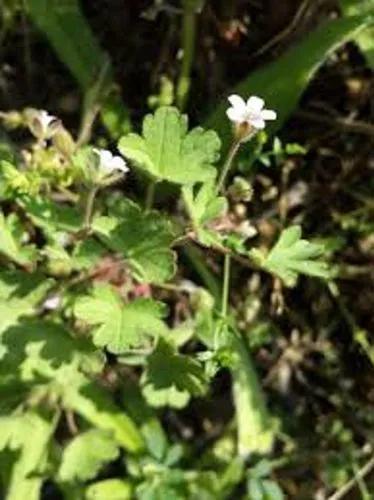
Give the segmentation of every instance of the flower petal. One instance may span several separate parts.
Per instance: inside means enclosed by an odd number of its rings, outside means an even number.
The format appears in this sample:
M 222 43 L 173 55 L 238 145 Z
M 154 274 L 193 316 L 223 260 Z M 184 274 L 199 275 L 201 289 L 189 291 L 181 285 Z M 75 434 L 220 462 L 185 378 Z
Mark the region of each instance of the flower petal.
M 239 123 L 245 121 L 245 116 L 242 110 L 234 107 L 229 107 L 231 108 L 227 109 L 226 113 L 228 117 L 232 122 Z
M 122 171 L 124 173 L 126 173 L 129 169 L 127 166 L 125 161 L 119 156 L 114 156 L 111 162 L 112 168 L 115 169 Z
M 264 120 L 275 120 L 277 119 L 277 115 L 275 111 L 266 109 L 261 111 L 261 118 Z
M 246 108 L 247 106 L 247 110 L 253 113 L 257 113 L 261 111 L 263 108 L 265 103 L 263 99 L 259 97 L 255 96 L 251 96 L 247 101 Z
M 265 122 L 262 118 L 258 117 L 257 119 L 257 117 L 254 119 L 249 120 L 250 125 L 251 125 L 256 129 L 261 130 L 265 128 Z
M 243 110 L 246 108 L 246 104 L 244 100 L 241 96 L 233 94 L 228 97 L 228 100 L 233 107 L 239 110 L 239 109 Z

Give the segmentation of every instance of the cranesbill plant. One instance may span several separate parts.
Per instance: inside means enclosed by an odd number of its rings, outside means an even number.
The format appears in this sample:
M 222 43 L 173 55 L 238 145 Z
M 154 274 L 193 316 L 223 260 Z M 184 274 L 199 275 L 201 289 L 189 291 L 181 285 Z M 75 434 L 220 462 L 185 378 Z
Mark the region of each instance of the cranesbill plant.
M 234 219 L 231 213 L 232 200 L 248 202 L 255 195 L 246 179 L 231 176 L 240 148 L 265 127 L 267 120 L 276 120 L 276 112 L 265 109 L 263 99 L 253 96 L 246 101 L 236 94 L 229 98 L 228 118 L 233 122 L 232 146 L 225 160 L 221 160 L 220 139 L 214 131 L 198 127 L 190 129 L 187 117 L 173 107 L 162 107 L 144 118 L 142 131 L 121 137 L 118 146 L 120 154 L 88 145 L 81 148 L 59 120 L 44 111 L 31 110 L 1 115 L 6 125 L 28 128 L 35 139 L 18 154 L 2 152 L 0 167 L 0 251 L 2 266 L 0 277 L 1 344 L 0 353 L 1 415 L 0 419 L 1 483 L 8 499 L 39 499 L 44 482 L 51 481 L 69 498 L 221 498 L 230 498 L 237 485 L 245 479 L 244 459 L 255 454 L 264 455 L 272 450 L 277 433 L 277 424 L 269 413 L 248 346 L 232 304 L 231 266 L 263 270 L 288 287 L 295 285 L 299 273 L 328 279 L 328 266 L 319 259 L 323 254 L 323 246 L 302 239 L 300 226 L 284 228 L 270 252 L 249 243 L 257 231 L 248 218 Z M 193 451 L 167 433 L 161 417 L 187 407 L 194 398 L 209 397 L 214 377 L 222 370 L 230 370 L 235 413 L 218 440 L 212 439 L 210 452 L 192 467 L 187 460 Z M 222 274 L 212 273 L 204 254 L 224 263 Z M 106 480 L 96 476 L 109 464 L 116 464 L 117 475 Z M 263 482 L 261 486 L 281 495 L 279 489 L 265 477 L 268 473 L 249 480 Z M 165 186 L 172 200 L 162 204 Z M 222 455 L 226 440 L 232 444 Z M 135 180 L 142 189 L 131 189 Z

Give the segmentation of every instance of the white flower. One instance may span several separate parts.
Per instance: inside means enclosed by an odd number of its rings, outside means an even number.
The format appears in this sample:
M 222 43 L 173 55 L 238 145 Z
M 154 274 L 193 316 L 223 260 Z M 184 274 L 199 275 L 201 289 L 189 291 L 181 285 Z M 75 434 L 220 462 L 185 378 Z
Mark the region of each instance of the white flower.
M 34 136 L 38 139 L 42 141 L 49 139 L 56 133 L 58 129 L 61 124 L 59 120 L 55 116 L 51 115 L 45 110 L 37 110 L 31 109 L 28 114 L 29 122 L 29 127 Z
M 275 120 L 277 116 L 275 111 L 266 109 L 264 109 L 265 101 L 257 96 L 252 96 L 245 102 L 243 98 L 238 95 L 231 95 L 228 99 L 231 105 L 231 107 L 227 109 L 227 117 L 233 122 L 237 124 L 247 124 L 255 129 L 260 130 L 264 129 L 266 124 L 265 122 L 269 120 Z
M 118 156 L 114 156 L 110 151 L 102 149 L 94 149 L 95 154 L 99 157 L 99 169 L 106 175 L 111 175 L 116 169 L 124 173 L 128 172 L 129 168 L 127 167 L 126 163 L 122 157 Z
M 51 115 L 46 111 L 45 110 L 41 110 L 38 115 L 38 120 L 42 130 L 43 134 L 45 137 L 48 133 L 50 124 L 58 120 L 55 116 Z
M 237 232 L 246 240 L 247 239 L 252 238 L 257 235 L 257 230 L 248 220 L 244 220 L 246 221 L 241 222 L 237 228 Z
M 47 310 L 51 310 L 51 311 L 55 310 L 60 306 L 61 302 L 61 296 L 57 295 L 52 295 L 46 299 L 43 305 L 44 309 Z

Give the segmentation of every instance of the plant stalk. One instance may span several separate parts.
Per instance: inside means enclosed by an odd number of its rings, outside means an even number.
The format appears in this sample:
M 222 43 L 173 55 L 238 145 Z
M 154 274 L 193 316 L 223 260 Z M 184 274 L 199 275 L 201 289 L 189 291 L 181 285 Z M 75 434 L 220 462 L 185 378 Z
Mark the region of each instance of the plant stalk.
M 229 150 L 227 158 L 223 167 L 220 174 L 217 184 L 217 193 L 220 193 L 224 191 L 226 178 L 231 168 L 234 159 L 241 145 L 241 141 L 235 138 Z
M 147 212 L 151 210 L 153 206 L 155 195 L 156 185 L 155 181 L 151 180 L 147 187 L 145 203 L 145 209 Z
M 186 105 L 188 98 L 191 82 L 191 74 L 195 51 L 196 27 L 196 16 L 195 7 L 191 1 L 192 0 L 184 0 L 184 7 L 182 31 L 182 39 L 181 43 L 183 52 L 182 59 L 181 69 L 177 85 L 176 94 L 176 101 L 179 108 L 182 112 Z
M 224 257 L 224 264 L 223 283 L 222 296 L 221 313 L 223 317 L 227 317 L 228 307 L 229 296 L 230 282 L 231 258 L 230 253 L 226 253 Z
M 84 231 L 88 232 L 90 230 L 92 219 L 94 207 L 94 204 L 98 188 L 95 186 L 90 189 L 90 190 L 87 197 L 85 210 L 84 219 Z

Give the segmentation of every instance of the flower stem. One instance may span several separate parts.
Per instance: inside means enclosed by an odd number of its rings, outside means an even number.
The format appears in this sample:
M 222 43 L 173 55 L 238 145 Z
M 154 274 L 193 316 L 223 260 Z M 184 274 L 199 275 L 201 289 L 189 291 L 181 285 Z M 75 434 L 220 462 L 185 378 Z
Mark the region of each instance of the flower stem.
M 184 8 L 182 32 L 182 47 L 183 55 L 181 69 L 177 85 L 176 95 L 177 105 L 181 111 L 183 110 L 187 102 L 191 80 L 191 73 L 195 49 L 196 27 L 196 18 L 195 7 L 191 0 L 184 0 Z
M 156 184 L 155 181 L 150 181 L 150 182 L 147 187 L 145 203 L 145 209 L 146 211 L 150 211 L 152 208 L 154 201 Z
M 241 143 L 241 141 L 237 139 L 235 139 L 232 144 L 231 146 L 224 165 L 222 169 L 217 183 L 217 188 L 216 186 L 217 193 L 220 193 L 224 191 L 225 184 L 226 178 L 229 172 L 232 165 L 232 163 L 240 147 Z
M 92 218 L 94 206 L 95 198 L 98 190 L 99 189 L 95 186 L 90 189 L 90 190 L 87 197 L 85 210 L 84 219 L 84 231 L 88 232 L 90 229 Z
M 229 253 L 226 253 L 224 259 L 224 270 L 223 281 L 222 296 L 221 313 L 223 317 L 227 316 L 229 296 L 230 282 L 231 261 L 231 257 Z

